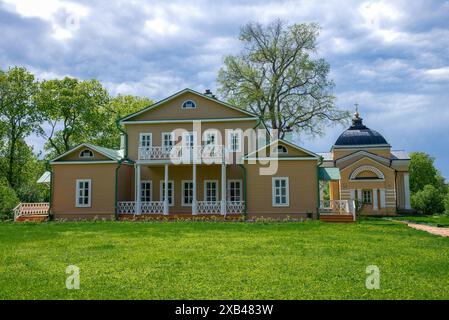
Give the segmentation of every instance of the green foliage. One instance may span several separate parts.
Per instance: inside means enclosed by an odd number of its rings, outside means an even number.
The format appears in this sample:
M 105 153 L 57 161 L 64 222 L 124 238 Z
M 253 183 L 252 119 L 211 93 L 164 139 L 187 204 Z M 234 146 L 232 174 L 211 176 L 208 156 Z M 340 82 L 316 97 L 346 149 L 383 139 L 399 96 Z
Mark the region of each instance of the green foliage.
M 9 69 L 5 72 L 0 69 L 0 131 L 2 138 L 5 142 L 0 145 L 0 156 L 4 160 L 1 169 L 1 173 L 6 179 L 11 187 L 15 188 L 19 187 L 19 182 L 15 172 L 20 169 L 20 153 L 19 151 L 20 145 L 27 136 L 36 131 L 41 120 L 41 114 L 36 107 L 35 96 L 38 86 L 33 75 L 24 68 L 18 67 L 14 67 Z
M 409 155 L 411 159 L 409 168 L 410 178 L 410 189 L 412 193 L 414 193 L 424 189 L 424 186 L 431 185 L 440 190 L 444 192 L 446 188 L 444 181 L 444 179 L 435 167 L 434 164 L 435 158 L 434 158 L 423 152 L 414 152 Z
M 449 215 L 449 193 L 447 193 L 444 200 L 445 212 L 446 215 Z
M 144 97 L 140 97 L 129 95 L 118 95 L 117 97 L 110 99 L 109 103 L 99 111 L 104 115 L 105 122 L 102 126 L 100 131 L 93 141 L 96 144 L 107 148 L 118 149 L 120 146 L 120 132 L 117 128 L 116 121 L 121 118 L 129 114 L 133 113 L 153 104 L 152 100 Z
M 12 209 L 19 203 L 19 199 L 16 194 L 14 190 L 7 185 L 5 184 L 0 184 L 0 220 L 11 219 L 13 218 Z
M 65 77 L 64 79 L 58 80 L 46 80 L 41 83 L 39 92 L 37 96 L 37 102 L 46 122 L 50 128 L 50 130 L 41 127 L 39 134 L 47 139 L 46 150 L 50 153 L 50 157 L 64 153 L 80 143 L 87 142 L 91 142 L 100 135 L 103 127 L 109 116 L 101 111 L 109 102 L 109 97 L 108 93 L 97 80 L 87 80 L 83 81 L 73 78 Z M 57 125 L 62 125 L 62 129 L 57 130 Z
M 443 213 L 444 209 L 443 202 L 443 194 L 436 188 L 432 185 L 427 185 L 421 190 L 412 194 L 411 201 L 412 207 L 420 213 L 426 215 Z
M 328 224 L 317 222 L 296 223 L 168 222 L 143 223 L 127 222 L 77 222 L 28 224 L 0 223 L 0 291 L 4 299 L 262 299 L 449 299 L 448 272 L 449 240 L 409 228 L 403 224 L 377 219 L 372 219 L 350 224 Z M 80 290 L 66 290 L 64 283 L 68 264 L 76 264 L 81 270 Z M 366 267 L 373 264 L 379 267 L 381 274 L 381 290 L 366 290 Z
M 322 134 L 326 125 L 337 122 L 345 122 L 350 113 L 339 110 L 335 107 L 335 98 L 332 93 L 334 83 L 328 79 L 330 68 L 328 63 L 324 59 L 314 58 L 317 48 L 317 39 L 320 27 L 316 24 L 297 24 L 287 25 L 279 20 L 266 26 L 256 23 L 249 23 L 241 28 L 240 39 L 244 47 L 243 51 L 238 55 L 234 56 L 230 55 L 224 58 L 224 66 L 220 69 L 217 80 L 220 85 L 219 91 L 229 102 L 242 108 L 251 110 L 263 118 L 268 127 L 279 130 L 278 135 L 282 138 L 288 126 L 300 133 L 313 134 Z

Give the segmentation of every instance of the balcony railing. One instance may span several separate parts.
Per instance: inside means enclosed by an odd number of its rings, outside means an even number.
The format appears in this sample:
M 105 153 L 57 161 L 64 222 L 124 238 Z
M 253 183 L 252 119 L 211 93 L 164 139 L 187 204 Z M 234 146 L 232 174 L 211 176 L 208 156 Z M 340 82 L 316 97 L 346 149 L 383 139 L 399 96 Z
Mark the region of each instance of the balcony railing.
M 188 163 L 201 161 L 207 163 L 222 163 L 224 159 L 224 151 L 225 149 L 223 145 L 206 145 L 204 146 L 194 146 L 190 147 L 184 146 L 176 146 L 168 147 L 164 146 L 146 147 L 139 147 L 139 160 L 171 160 L 175 162 L 186 162 Z

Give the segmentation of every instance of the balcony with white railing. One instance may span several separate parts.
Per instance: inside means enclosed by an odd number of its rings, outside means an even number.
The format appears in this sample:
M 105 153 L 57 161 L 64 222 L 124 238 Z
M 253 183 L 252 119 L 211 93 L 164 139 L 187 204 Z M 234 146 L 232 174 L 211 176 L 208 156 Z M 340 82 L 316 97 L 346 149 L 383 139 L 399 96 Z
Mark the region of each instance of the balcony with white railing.
M 196 162 L 209 163 L 222 163 L 224 160 L 224 155 L 225 149 L 223 145 L 206 145 L 202 146 L 194 146 L 190 147 L 186 146 L 176 146 L 168 147 L 164 146 L 144 147 L 139 147 L 139 155 L 138 153 L 139 160 L 172 160 L 173 162 L 188 163 Z

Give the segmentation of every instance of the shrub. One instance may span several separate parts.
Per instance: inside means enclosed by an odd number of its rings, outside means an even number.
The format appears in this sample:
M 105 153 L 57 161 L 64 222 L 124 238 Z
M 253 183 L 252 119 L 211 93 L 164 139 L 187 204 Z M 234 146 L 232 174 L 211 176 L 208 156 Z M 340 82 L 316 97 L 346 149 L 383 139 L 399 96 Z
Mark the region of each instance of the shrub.
M 9 219 L 13 218 L 12 210 L 19 202 L 19 200 L 14 190 L 12 189 L 8 186 L 4 185 L 0 185 L 0 220 Z
M 438 214 L 443 213 L 444 209 L 444 195 L 436 188 L 432 185 L 426 185 L 423 189 L 413 194 L 411 198 L 412 206 L 415 209 L 420 213 L 425 215 L 434 214 Z
M 445 210 L 445 214 L 448 215 L 449 215 L 449 193 L 447 193 L 444 200 Z

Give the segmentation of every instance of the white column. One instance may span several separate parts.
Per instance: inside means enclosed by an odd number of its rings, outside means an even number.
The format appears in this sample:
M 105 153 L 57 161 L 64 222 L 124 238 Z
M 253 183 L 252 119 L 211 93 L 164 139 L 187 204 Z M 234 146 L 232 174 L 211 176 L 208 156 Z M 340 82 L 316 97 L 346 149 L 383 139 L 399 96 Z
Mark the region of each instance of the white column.
M 193 192 L 192 193 L 192 215 L 196 215 L 197 213 L 197 190 L 196 171 L 196 164 L 193 164 L 192 175 Z M 183 194 L 182 196 L 184 196 Z
M 372 190 L 373 200 L 373 210 L 376 211 L 378 210 L 378 197 L 377 190 L 378 190 L 377 188 L 373 188 Z
M 221 166 L 221 214 L 224 215 L 226 214 L 226 165 L 224 162 Z
M 404 193 L 405 205 L 405 209 L 411 209 L 410 201 L 410 197 L 409 180 L 409 173 L 407 172 L 403 174 L 404 182 Z
M 360 205 L 363 201 L 362 196 L 362 191 L 363 190 L 359 189 L 357 191 L 357 199 Z
M 355 190 L 354 189 L 350 189 L 350 200 L 355 200 L 356 199 L 355 196 Z
M 384 188 L 380 189 L 380 206 L 381 208 L 385 208 L 386 206 L 386 193 Z
M 168 164 L 165 164 L 164 182 L 165 186 L 164 191 L 164 212 L 163 210 L 164 215 L 168 215 L 169 211 L 168 192 Z
M 136 172 L 135 175 L 136 185 L 136 189 L 135 214 L 141 214 L 141 181 L 140 164 L 137 164 L 135 168 Z

